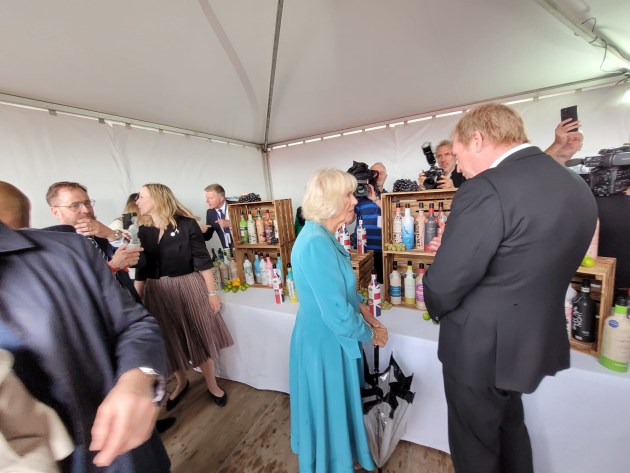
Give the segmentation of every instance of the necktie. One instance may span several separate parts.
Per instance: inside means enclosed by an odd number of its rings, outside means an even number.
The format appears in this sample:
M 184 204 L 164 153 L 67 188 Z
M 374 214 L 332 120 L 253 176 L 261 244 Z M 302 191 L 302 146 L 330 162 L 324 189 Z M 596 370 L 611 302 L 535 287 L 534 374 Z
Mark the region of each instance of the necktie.
M 225 245 L 226 248 L 231 247 L 231 236 L 228 228 L 222 228 L 224 233 L 224 237 Z M 220 219 L 225 219 L 225 215 L 222 209 L 217 209 L 217 215 L 218 213 Z

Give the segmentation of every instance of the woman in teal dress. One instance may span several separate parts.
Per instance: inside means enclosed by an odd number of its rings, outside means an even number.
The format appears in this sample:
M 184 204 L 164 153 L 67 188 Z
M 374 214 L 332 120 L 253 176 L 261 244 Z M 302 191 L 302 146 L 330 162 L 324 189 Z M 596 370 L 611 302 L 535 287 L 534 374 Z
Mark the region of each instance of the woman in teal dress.
M 334 231 L 344 223 L 351 223 L 354 219 L 354 207 L 357 201 L 353 194 L 357 184 L 356 179 L 349 174 L 338 170 L 321 170 L 309 180 L 302 207 L 306 224 L 296 240 L 291 257 L 296 287 L 300 298 L 300 304 L 291 340 L 290 369 L 291 448 L 299 457 L 299 465 L 301 473 L 341 473 L 354 471 L 355 461 L 368 471 L 375 468 L 369 449 L 363 419 L 360 391 L 362 381 L 362 360 L 360 342 L 370 342 L 383 347 L 387 340 L 387 331 L 358 300 L 355 276 L 350 263 L 350 255 L 334 237 Z

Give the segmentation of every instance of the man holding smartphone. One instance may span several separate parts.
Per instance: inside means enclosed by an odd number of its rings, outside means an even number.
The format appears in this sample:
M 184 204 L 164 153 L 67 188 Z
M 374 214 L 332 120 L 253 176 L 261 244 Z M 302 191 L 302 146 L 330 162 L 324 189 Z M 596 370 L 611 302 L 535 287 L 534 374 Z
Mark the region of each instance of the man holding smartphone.
M 556 126 L 555 133 L 555 137 L 554 142 L 544 151 L 560 164 L 564 166 L 577 152 L 581 150 L 584 138 L 582 133 L 578 130 L 581 124 L 577 119 L 577 106 L 563 108 L 561 111 L 561 122 Z

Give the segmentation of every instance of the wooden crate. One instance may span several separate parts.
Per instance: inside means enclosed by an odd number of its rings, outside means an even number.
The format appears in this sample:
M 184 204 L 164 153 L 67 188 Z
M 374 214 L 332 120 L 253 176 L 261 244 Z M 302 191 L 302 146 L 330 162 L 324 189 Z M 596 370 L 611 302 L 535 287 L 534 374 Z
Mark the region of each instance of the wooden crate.
M 416 217 L 420 202 L 423 203 L 425 212 L 428 211 L 428 204 L 433 202 L 437 213 L 439 201 L 443 203 L 443 207 L 446 212 L 450 211 L 451 205 L 456 189 L 449 190 L 436 189 L 416 192 L 382 193 L 382 216 L 383 226 L 382 230 L 383 246 L 383 282 L 382 299 L 392 302 L 389 296 L 389 276 L 393 267 L 393 262 L 397 261 L 399 270 L 402 274 L 406 271 L 407 261 L 412 261 L 414 273 L 417 273 L 418 263 L 425 263 L 425 270 L 433 262 L 434 254 L 417 249 L 405 251 L 389 251 L 385 249 L 388 243 L 392 243 L 393 233 L 392 223 L 396 210 L 396 204 L 400 202 L 403 216 L 405 204 L 410 202 L 412 210 L 412 216 Z M 416 309 L 415 305 L 402 304 L 398 307 L 406 307 Z
M 356 250 L 350 250 L 351 264 L 355 274 L 357 283 L 357 288 L 365 287 L 369 284 L 374 266 L 374 250 L 369 250 L 363 255 L 358 254 Z
M 246 220 L 250 212 L 252 212 L 255 220 L 259 209 L 264 218 L 267 210 L 269 210 L 271 219 L 277 221 L 279 241 L 278 245 L 282 245 L 294 241 L 296 237 L 295 234 L 294 219 L 291 199 L 280 199 L 271 201 L 262 201 L 250 203 L 234 203 L 228 205 L 228 210 L 232 227 L 232 232 L 235 248 L 261 248 L 271 246 L 264 243 L 259 243 L 255 245 L 250 245 L 249 242 L 243 242 L 240 235 L 239 224 L 241 213 L 244 215 Z
M 238 275 L 242 282 L 245 282 L 245 277 L 243 265 L 246 254 L 253 265 L 254 259 L 254 253 L 260 253 L 262 252 L 265 257 L 269 253 L 271 262 L 275 265 L 277 261 L 277 255 L 279 252 L 282 260 L 282 269 L 284 277 L 286 280 L 287 266 L 290 262 L 290 257 L 294 242 L 293 241 L 283 245 L 268 245 L 264 248 L 254 248 L 255 245 L 248 245 L 250 248 L 235 249 L 235 259 L 238 271 Z M 258 287 L 269 288 L 272 286 L 267 286 L 256 284 L 252 287 Z
M 580 266 L 571 283 L 578 293 L 580 292 L 581 282 L 584 279 L 589 279 L 591 283 L 591 296 L 596 302 L 597 311 L 596 314 L 596 322 L 597 332 L 596 341 L 591 343 L 586 343 L 578 341 L 569 336 L 571 347 L 576 350 L 595 356 L 599 356 L 601 345 L 603 330 L 603 325 L 606 317 L 610 314 L 614 301 L 614 281 L 616 265 L 616 259 L 607 257 L 597 257 L 595 266 L 588 268 Z

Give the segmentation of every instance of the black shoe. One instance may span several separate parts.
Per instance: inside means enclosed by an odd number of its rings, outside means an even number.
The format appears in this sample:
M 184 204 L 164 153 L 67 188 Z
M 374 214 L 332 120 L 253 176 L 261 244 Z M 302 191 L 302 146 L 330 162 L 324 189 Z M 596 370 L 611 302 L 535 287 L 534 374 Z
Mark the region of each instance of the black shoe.
M 189 380 L 188 380 L 185 387 L 184 388 L 178 395 L 178 396 L 173 399 L 168 399 L 166 403 L 166 410 L 169 411 L 176 407 L 180 401 L 187 393 L 189 389 Z
M 208 394 L 210 397 L 215 403 L 217 405 L 220 407 L 224 407 L 227 404 L 228 398 L 227 392 L 224 389 L 224 395 L 220 397 L 216 396 L 209 391 L 208 390 Z
M 166 432 L 169 429 L 174 425 L 176 421 L 176 417 L 168 417 L 166 418 L 157 420 L 156 424 L 156 428 L 159 434 Z

